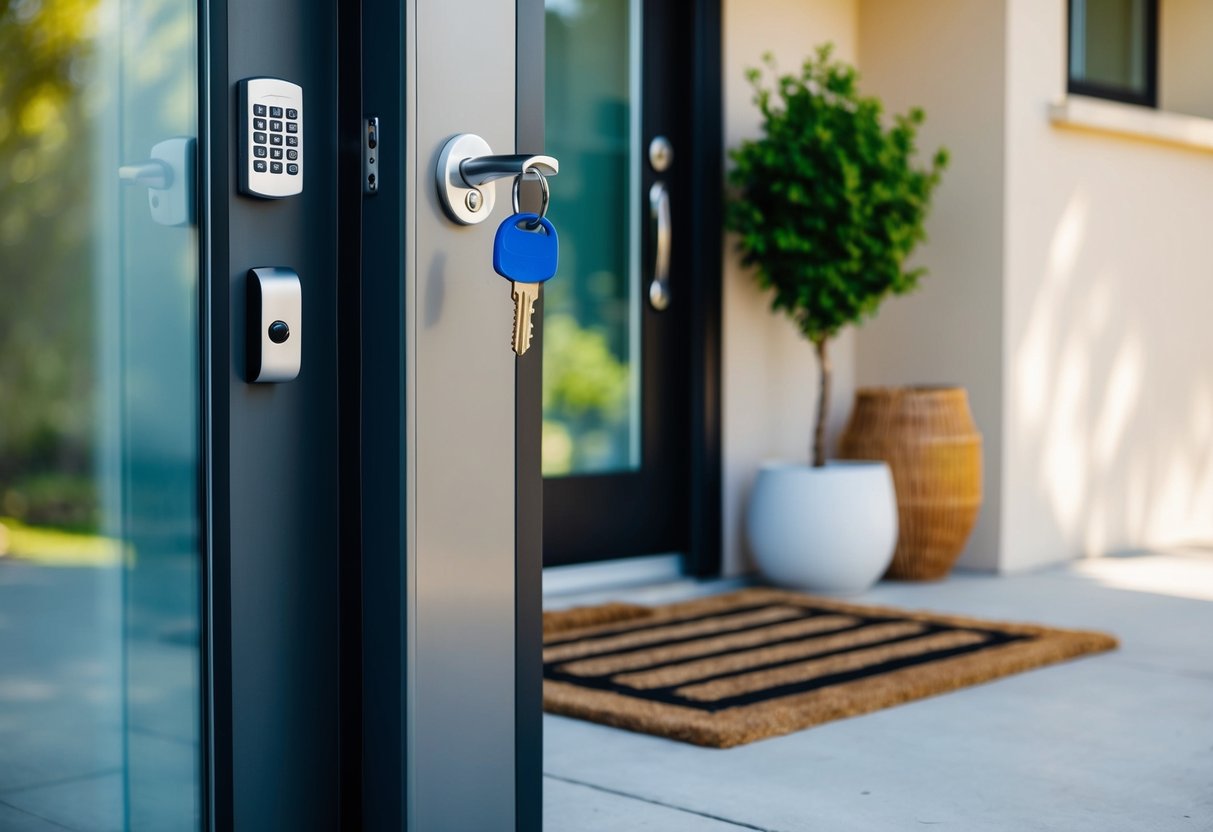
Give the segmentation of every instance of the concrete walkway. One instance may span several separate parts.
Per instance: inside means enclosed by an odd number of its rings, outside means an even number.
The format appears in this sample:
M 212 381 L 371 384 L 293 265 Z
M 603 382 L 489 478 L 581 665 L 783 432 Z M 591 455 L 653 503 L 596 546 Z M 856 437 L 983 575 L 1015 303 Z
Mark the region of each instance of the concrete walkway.
M 1213 830 L 1213 552 L 1175 553 L 1081 561 L 1063 568 L 1011 577 L 959 574 L 938 584 L 881 584 L 857 601 L 1110 631 L 1121 639 L 1122 649 L 730 750 L 706 749 L 556 716 L 545 716 L 545 827 L 546 832 L 762 830 L 766 832 L 885 832 L 918 829 L 1096 832 L 1164 830 Z M 549 607 L 598 602 L 606 596 L 643 603 L 677 599 L 716 590 L 716 586 L 679 582 L 640 590 L 548 598 Z

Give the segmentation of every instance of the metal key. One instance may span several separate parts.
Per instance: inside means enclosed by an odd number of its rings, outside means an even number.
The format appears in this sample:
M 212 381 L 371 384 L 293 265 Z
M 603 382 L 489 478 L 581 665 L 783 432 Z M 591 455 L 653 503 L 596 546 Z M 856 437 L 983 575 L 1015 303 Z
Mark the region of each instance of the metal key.
M 533 323 L 532 319 L 535 304 L 539 297 L 539 283 L 511 282 L 511 294 L 514 304 L 514 319 L 512 343 L 513 350 L 518 356 L 522 356 L 529 348 L 533 334 Z
M 514 302 L 513 350 L 520 357 L 526 352 L 532 340 L 534 306 L 539 297 L 540 285 L 556 273 L 558 258 L 558 238 L 554 227 L 549 220 L 539 215 L 530 213 L 515 213 L 503 222 L 495 235 L 493 258 L 494 270 L 511 282 L 511 296 Z

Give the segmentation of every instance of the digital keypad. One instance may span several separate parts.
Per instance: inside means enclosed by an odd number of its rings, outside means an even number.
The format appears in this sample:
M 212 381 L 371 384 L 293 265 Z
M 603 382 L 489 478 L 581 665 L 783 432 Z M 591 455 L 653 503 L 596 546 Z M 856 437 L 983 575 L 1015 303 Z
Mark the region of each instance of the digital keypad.
M 302 89 L 294 84 L 271 77 L 241 80 L 240 95 L 244 163 L 240 185 L 242 191 L 251 195 L 275 198 L 301 193 L 302 187 Z

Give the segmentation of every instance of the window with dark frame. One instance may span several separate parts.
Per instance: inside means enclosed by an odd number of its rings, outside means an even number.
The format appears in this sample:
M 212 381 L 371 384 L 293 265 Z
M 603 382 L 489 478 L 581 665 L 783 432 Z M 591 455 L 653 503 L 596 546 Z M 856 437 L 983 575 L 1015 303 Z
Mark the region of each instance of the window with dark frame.
M 1157 107 L 1158 0 L 1069 0 L 1068 89 L 1070 93 L 1097 97 L 1150 107 Z

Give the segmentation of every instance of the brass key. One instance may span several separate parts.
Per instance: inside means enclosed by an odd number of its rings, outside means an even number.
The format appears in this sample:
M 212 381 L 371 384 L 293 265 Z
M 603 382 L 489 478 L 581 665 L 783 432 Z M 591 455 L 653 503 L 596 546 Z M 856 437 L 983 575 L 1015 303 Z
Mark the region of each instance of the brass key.
M 540 283 L 516 282 L 511 281 L 511 294 L 514 304 L 514 321 L 512 339 L 512 345 L 514 352 L 521 357 L 528 349 L 531 343 L 533 332 L 533 323 L 532 319 L 535 304 L 539 297 L 539 291 Z

